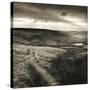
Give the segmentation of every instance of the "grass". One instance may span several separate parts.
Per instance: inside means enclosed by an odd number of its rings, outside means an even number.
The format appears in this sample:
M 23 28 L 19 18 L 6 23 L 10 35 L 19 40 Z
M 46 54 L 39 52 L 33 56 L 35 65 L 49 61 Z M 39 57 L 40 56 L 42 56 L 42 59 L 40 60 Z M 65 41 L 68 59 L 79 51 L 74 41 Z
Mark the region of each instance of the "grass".
M 25 45 L 19 46 L 20 45 L 13 47 L 13 76 L 14 76 L 13 80 L 14 88 L 31 87 L 45 86 L 49 86 L 51 84 L 47 83 L 49 82 L 48 74 L 49 76 L 51 75 L 53 79 L 55 79 L 57 83 L 56 85 L 61 85 L 78 84 L 82 84 L 87 83 L 87 50 L 82 48 L 73 48 L 72 50 L 68 48 L 64 49 L 51 47 L 44 47 L 24 46 Z M 47 75 L 45 75 L 44 76 L 43 71 L 45 71 Z M 40 68 L 37 68 L 38 67 Z M 39 70 L 40 69 L 42 70 Z
M 51 70 L 50 68 L 49 70 L 58 81 L 59 83 L 63 85 L 76 84 L 83 84 L 87 83 L 87 54 L 77 56 L 77 55 L 71 53 L 71 56 L 69 51 L 68 53 L 61 56 L 62 55 L 58 55 L 54 60 L 53 59 L 51 65 L 50 66 Z

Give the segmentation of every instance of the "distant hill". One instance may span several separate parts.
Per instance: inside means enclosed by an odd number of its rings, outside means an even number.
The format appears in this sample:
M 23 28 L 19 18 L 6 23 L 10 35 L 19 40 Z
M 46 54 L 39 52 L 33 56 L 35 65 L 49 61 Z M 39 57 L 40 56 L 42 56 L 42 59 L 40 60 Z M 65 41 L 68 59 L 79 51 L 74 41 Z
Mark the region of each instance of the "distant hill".
M 53 31 L 45 29 L 41 29 L 27 28 L 29 29 L 23 28 L 12 28 L 13 39 L 13 43 L 18 44 L 30 45 L 37 46 L 50 46 L 48 45 L 53 46 L 57 46 L 75 43 L 79 42 L 83 43 L 87 43 L 87 31 L 55 31 L 57 30 Z

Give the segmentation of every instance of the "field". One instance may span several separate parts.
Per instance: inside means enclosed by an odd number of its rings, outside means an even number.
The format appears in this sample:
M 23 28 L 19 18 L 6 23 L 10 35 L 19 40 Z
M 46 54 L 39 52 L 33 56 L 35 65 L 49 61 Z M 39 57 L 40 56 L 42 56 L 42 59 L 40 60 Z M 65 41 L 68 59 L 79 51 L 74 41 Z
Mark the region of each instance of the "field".
M 79 84 L 83 84 L 87 83 L 87 43 L 87 32 L 57 32 L 42 30 L 25 30 L 27 31 L 23 30 L 13 29 L 13 49 L 12 47 L 13 53 L 12 52 L 13 57 L 12 59 L 13 65 L 13 69 L 12 74 L 13 72 L 13 79 L 12 77 L 13 84 L 12 84 L 14 88 L 30 87 L 49 86 L 60 85 Z

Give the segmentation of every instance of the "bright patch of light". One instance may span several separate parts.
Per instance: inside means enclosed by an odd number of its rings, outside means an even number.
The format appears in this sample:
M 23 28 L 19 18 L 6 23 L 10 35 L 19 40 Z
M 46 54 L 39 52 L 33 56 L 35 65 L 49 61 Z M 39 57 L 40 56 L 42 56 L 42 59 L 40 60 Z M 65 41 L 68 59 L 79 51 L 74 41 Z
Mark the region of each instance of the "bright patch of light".
M 83 43 L 75 43 L 72 45 L 79 46 L 83 46 Z
M 37 20 L 26 17 L 17 17 L 19 18 L 15 17 L 13 20 L 13 27 L 18 28 L 35 28 L 46 29 L 55 30 L 70 31 L 75 31 L 82 30 L 86 29 L 87 25 L 86 27 L 86 23 L 82 22 L 79 18 L 75 18 L 71 17 L 67 16 L 69 17 L 62 18 L 65 20 L 70 22 L 62 22 L 64 21 L 60 22 L 54 22 L 50 21 L 46 22 L 43 20 Z

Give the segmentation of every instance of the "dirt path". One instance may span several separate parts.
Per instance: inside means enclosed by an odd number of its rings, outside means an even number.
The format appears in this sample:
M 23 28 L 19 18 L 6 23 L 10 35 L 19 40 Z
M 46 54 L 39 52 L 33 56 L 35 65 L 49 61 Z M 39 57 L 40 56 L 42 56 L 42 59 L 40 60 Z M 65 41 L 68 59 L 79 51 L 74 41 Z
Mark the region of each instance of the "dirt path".
M 33 50 L 30 49 L 30 54 L 31 55 L 27 56 L 29 60 L 30 64 L 32 64 L 33 67 L 40 73 L 44 80 L 47 80 L 45 81 L 49 84 L 47 85 L 57 85 L 58 83 L 53 76 L 48 73 L 50 72 L 47 72 L 44 68 L 40 67 L 41 66 L 36 63 L 35 62 L 36 59 L 34 53 L 33 55 Z

